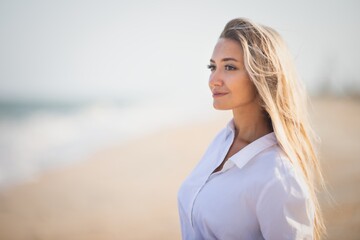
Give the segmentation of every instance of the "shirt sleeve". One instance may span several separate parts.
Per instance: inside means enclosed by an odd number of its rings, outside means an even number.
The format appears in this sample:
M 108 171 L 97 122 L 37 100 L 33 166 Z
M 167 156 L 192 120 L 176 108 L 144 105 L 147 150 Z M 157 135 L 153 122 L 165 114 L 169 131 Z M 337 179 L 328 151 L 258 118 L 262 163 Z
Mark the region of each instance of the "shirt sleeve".
M 283 178 L 277 178 L 268 183 L 264 188 L 260 195 L 256 208 L 256 212 L 262 234 L 265 240 L 297 239 L 313 239 L 314 208 L 308 192 L 303 183 L 291 175 L 289 175 Z

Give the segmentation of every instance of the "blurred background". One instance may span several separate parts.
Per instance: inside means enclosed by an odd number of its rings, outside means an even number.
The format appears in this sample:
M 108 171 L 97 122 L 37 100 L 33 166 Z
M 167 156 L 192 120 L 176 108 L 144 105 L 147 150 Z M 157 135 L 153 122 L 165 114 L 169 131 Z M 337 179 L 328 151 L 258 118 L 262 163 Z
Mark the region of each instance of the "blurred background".
M 318 148 L 330 194 L 319 193 L 328 229 L 327 239 L 360 239 L 360 126 L 360 27 L 359 2 L 354 0 L 334 1 L 215 1 L 90 1 L 0 0 L 0 239 L 180 239 L 176 194 L 181 183 L 198 161 L 212 139 L 231 117 L 231 113 L 213 110 L 211 96 L 207 86 L 209 73 L 207 65 L 220 32 L 229 20 L 236 17 L 245 17 L 273 27 L 283 36 L 293 55 L 299 73 L 311 97 L 310 113 L 315 129 L 322 141 Z

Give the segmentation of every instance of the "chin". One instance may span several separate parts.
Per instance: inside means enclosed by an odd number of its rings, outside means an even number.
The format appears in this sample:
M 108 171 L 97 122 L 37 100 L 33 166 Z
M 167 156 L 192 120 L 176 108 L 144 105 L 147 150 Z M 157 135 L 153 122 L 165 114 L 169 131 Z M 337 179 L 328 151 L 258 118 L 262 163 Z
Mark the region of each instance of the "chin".
M 213 103 L 213 105 L 214 109 L 219 110 L 228 110 L 233 109 L 219 104 Z

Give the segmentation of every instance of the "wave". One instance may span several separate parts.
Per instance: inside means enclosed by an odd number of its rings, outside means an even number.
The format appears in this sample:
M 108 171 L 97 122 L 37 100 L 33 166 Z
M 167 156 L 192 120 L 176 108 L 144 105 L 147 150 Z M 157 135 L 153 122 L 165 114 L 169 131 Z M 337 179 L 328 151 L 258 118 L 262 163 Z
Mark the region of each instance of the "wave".
M 212 112 L 210 106 L 204 107 L 204 103 L 186 103 L 182 101 L 156 100 L 123 106 L 111 103 L 98 103 L 72 108 L 72 111 L 64 111 L 64 108 L 35 108 L 31 111 L 27 110 L 26 114 L 19 117 L 0 117 L 0 189 L 28 179 L 46 170 L 67 165 L 81 160 L 104 147 L 121 144 L 126 141 L 158 130 L 165 127 L 170 127 L 178 124 L 205 118 Z

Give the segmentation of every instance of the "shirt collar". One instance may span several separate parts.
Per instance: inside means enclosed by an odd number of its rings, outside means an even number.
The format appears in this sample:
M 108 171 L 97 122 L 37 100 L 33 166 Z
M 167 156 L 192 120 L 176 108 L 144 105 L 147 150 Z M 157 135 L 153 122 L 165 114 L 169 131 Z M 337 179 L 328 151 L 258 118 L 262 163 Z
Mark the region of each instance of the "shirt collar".
M 235 129 L 234 120 L 232 119 L 227 123 L 226 128 L 226 138 L 227 138 L 232 134 L 234 137 L 235 133 Z
M 238 168 L 241 168 L 247 164 L 251 159 L 264 150 L 278 143 L 274 132 L 271 132 L 257 139 L 249 144 L 243 148 L 238 152 L 228 159 L 230 160 L 236 164 Z M 234 137 L 235 135 L 235 131 L 234 120 L 232 119 L 227 125 L 226 127 L 227 131 L 226 137 L 229 137 L 232 133 Z

